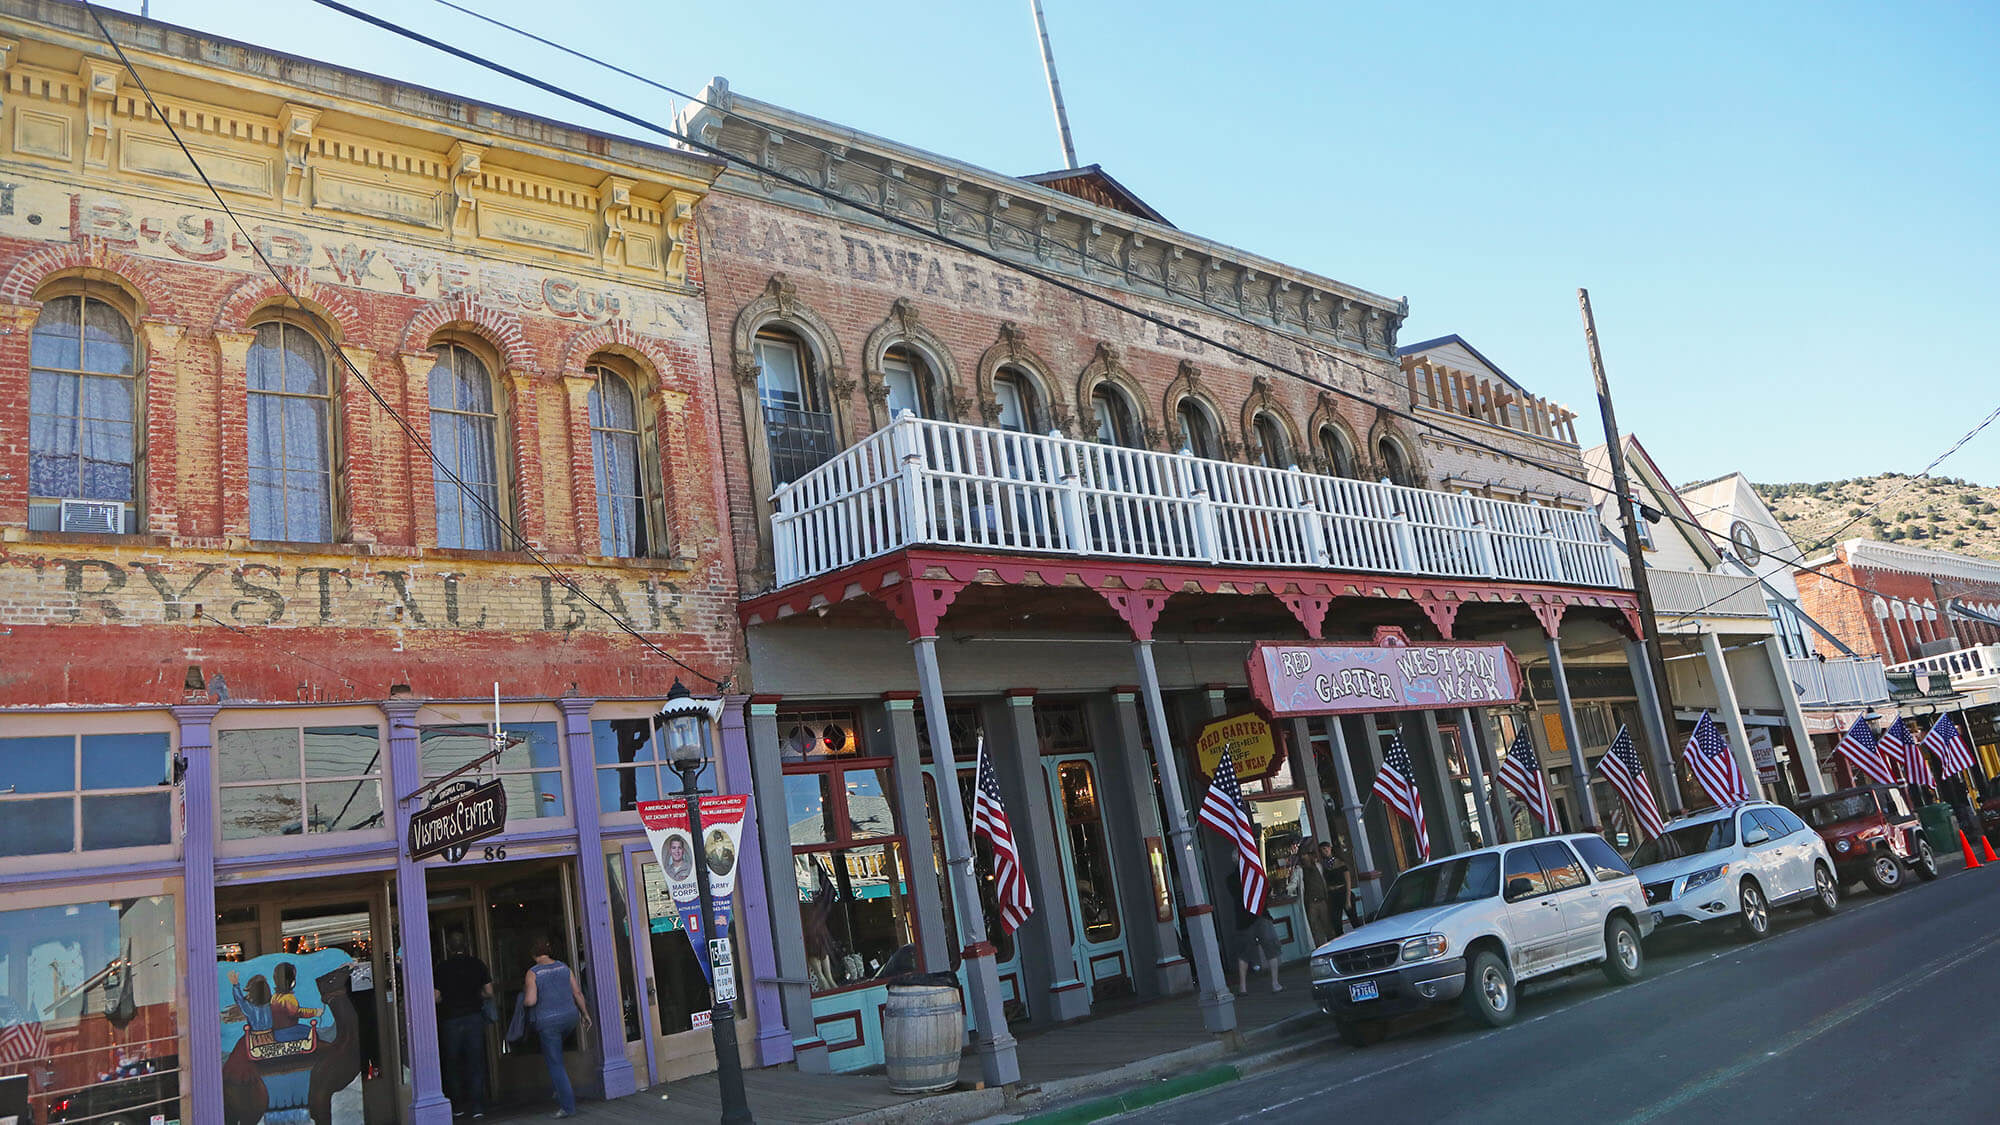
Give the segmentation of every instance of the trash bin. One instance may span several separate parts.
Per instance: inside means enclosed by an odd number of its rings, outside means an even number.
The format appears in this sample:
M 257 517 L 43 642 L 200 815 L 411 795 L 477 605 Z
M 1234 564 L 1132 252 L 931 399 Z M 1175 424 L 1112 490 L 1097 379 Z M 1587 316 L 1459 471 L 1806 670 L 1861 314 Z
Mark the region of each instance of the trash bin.
M 1920 823 L 1934 853 L 1940 856 L 1954 853 L 1958 847 L 1958 829 L 1949 805 L 1939 802 L 1922 806 L 1917 810 Z
M 961 1054 L 965 1039 L 965 1020 L 956 978 L 950 973 L 909 974 L 890 983 L 882 1017 L 886 1068 L 891 1090 L 898 1093 L 922 1093 L 949 1089 L 958 1082 Z

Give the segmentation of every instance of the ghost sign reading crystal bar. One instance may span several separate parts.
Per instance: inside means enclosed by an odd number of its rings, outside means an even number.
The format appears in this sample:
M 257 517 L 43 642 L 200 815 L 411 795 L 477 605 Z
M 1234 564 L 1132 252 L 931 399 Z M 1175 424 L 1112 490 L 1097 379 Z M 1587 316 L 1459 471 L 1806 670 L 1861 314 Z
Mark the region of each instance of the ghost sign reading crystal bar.
M 1439 710 L 1518 703 L 1523 679 L 1517 661 L 1504 644 L 1475 642 L 1412 643 L 1399 628 L 1377 628 L 1373 643 L 1258 642 L 1246 662 L 1253 694 L 1274 717 L 1419 710 Z

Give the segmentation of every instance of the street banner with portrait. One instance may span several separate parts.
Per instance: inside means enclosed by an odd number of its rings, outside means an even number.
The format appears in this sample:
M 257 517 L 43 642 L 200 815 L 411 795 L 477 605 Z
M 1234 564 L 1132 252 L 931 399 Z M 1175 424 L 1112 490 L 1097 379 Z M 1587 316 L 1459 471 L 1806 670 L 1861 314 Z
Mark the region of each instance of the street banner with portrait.
M 739 862 L 741 837 L 749 799 L 746 795 L 700 797 L 703 842 L 698 850 L 693 840 L 685 801 L 676 799 L 641 802 L 636 807 L 689 941 L 712 985 L 713 979 L 707 938 L 711 933 L 727 939 Z M 712 926 L 702 920 L 695 864 L 698 857 L 706 864 L 714 911 Z

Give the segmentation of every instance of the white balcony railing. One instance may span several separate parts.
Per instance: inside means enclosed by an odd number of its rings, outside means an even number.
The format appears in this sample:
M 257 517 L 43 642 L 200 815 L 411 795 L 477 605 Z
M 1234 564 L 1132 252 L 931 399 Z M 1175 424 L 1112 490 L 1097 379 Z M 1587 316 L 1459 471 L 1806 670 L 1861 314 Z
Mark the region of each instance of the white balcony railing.
M 782 586 L 915 545 L 1241 566 L 1376 572 L 1601 587 L 1621 586 L 1619 567 L 1594 514 L 1223 462 L 906 416 L 774 493 L 776 580 Z
M 1970 681 L 1986 680 L 2000 675 L 2000 645 L 1989 645 L 1972 646 L 1889 666 L 1887 671 L 1891 673 L 1927 672 L 1947 673 L 1955 685 Z
M 1853 706 L 1887 703 L 1889 696 L 1883 661 L 1872 657 L 1846 657 L 1830 658 L 1788 658 L 1788 670 L 1802 706 Z
M 1743 576 L 1656 568 L 1648 566 L 1647 575 L 1656 613 L 1664 626 L 1673 624 L 1673 618 L 1712 617 L 1768 618 L 1769 613 L 1759 584 Z M 1629 571 L 1620 561 L 1620 575 L 1629 583 Z

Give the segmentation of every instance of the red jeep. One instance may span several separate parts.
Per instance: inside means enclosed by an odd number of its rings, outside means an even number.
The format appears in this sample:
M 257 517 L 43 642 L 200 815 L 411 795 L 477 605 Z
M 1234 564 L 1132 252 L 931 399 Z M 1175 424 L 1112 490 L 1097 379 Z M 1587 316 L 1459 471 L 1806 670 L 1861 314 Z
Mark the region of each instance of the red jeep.
M 1844 886 L 1858 879 L 1879 895 L 1902 887 L 1906 867 L 1926 881 L 1938 878 L 1936 859 L 1904 792 L 1897 787 L 1874 785 L 1840 790 L 1801 802 L 1796 812 L 1817 830 L 1835 860 L 1837 878 Z

